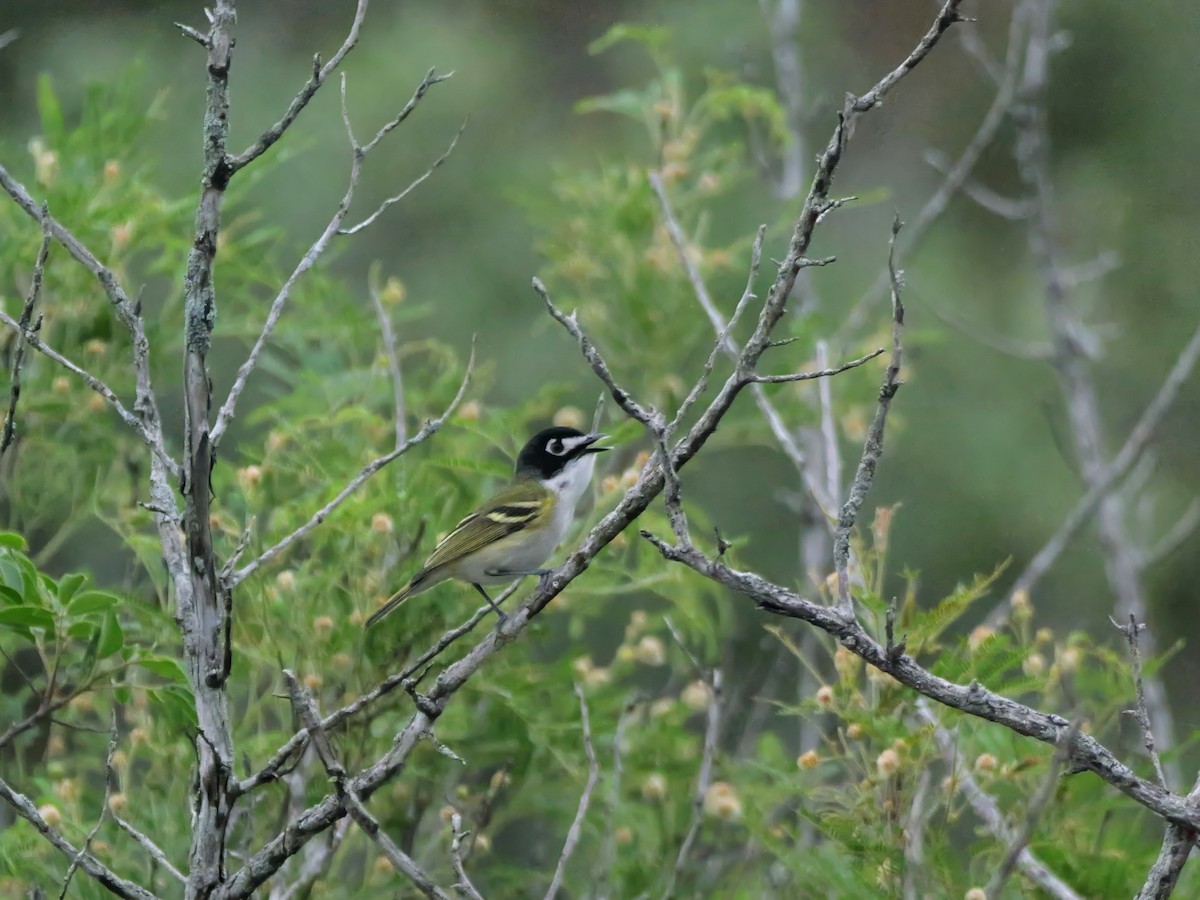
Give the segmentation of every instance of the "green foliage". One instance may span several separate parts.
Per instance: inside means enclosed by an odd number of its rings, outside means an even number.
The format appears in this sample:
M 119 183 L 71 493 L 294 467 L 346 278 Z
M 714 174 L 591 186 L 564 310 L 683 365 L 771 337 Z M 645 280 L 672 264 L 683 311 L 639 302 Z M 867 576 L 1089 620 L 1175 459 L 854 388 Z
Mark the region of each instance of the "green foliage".
M 925 792 L 925 896 L 958 896 L 984 881 L 1005 848 L 984 833 L 907 689 L 785 619 L 764 622 L 704 579 L 663 561 L 632 532 L 618 538 L 533 626 L 460 692 L 437 723 L 437 740 L 465 759 L 465 766 L 423 743 L 395 782 L 370 799 L 373 814 L 443 883 L 449 883 L 448 816 L 456 808 L 475 835 L 469 866 L 486 896 L 527 897 L 548 883 L 587 773 L 574 683 L 585 691 L 602 777 L 567 874 L 573 896 L 660 894 L 694 814 L 699 834 L 677 896 L 900 896 L 909 816 L 918 792 Z M 81 841 L 99 812 L 109 715 L 119 722 L 114 808 L 127 812 L 180 867 L 187 858 L 189 773 L 196 722 L 151 512 L 146 511 L 144 450 L 83 387 L 35 356 L 27 364 L 18 451 L 5 459 L 3 513 L 30 540 L 0 532 L 0 646 L 27 678 L 0 698 L 1 722 L 24 720 L 43 698 L 62 705 L 53 728 L 46 721 L 2 747 L 4 768 L 41 807 L 53 806 L 69 839 Z M 600 159 L 592 169 L 556 173 L 550 198 L 527 198 L 553 296 L 581 320 L 640 398 L 669 409 L 679 402 L 713 342 L 646 179 L 648 163 L 659 171 L 691 244 L 687 251 L 727 315 L 744 290 L 751 228 L 725 218 L 731 196 L 751 185 L 750 144 L 784 142 L 783 113 L 771 93 L 717 72 L 690 88 L 664 30 L 620 25 L 592 46 L 597 53 L 626 41 L 649 52 L 656 72 L 649 84 L 580 103 L 580 112 L 621 115 L 646 125 L 645 161 Z M 523 436 L 548 420 L 584 425 L 592 414 L 568 404 L 569 388 L 550 382 L 511 408 L 490 401 L 498 377 L 484 365 L 467 402 L 435 439 L 381 471 L 306 538 L 238 586 L 234 599 L 234 672 L 229 687 L 238 751 L 255 771 L 296 729 L 279 673 L 294 668 L 327 714 L 406 665 L 479 603 L 470 590 L 451 584 L 416 598 L 369 634 L 360 625 L 481 495 L 504 479 Z M 362 466 L 395 446 L 391 370 L 366 296 L 324 263 L 300 279 L 212 472 L 214 534 L 222 561 L 248 536 L 243 563 L 306 523 Z M 189 245 L 191 196 L 162 191 L 136 140 L 156 111 L 134 114 L 122 84 L 90 92 L 78 122 L 70 121 L 46 77 L 37 85 L 42 137 L 30 146 L 32 182 L 128 284 L 147 284 L 147 324 L 160 396 L 175 396 L 180 329 L 178 276 Z M 1092 732 L 1117 739 L 1131 687 L 1123 658 L 1083 636 L 1033 628 L 1029 609 L 1001 633 L 960 629 L 991 594 L 999 569 L 936 598 L 909 576 L 897 625 L 915 656 L 937 674 L 962 683 L 971 679 L 1037 706 L 1078 711 Z M 1157 845 L 1156 825 L 1087 775 L 1064 779 L 1032 846 L 1086 897 L 1131 894 Z M 297 255 L 296 239 L 261 220 L 237 181 L 227 204 L 219 264 L 218 399 Z M 46 341 L 77 354 L 122 396 L 132 396 L 128 342 L 92 278 L 54 249 L 43 299 Z M 375 287 L 398 332 L 408 434 L 448 404 L 462 378 L 466 341 L 427 337 L 436 305 L 411 299 L 398 275 L 381 266 Z M 983 722 L 942 714 L 963 765 L 1016 819 L 1045 776 L 1050 750 Z M 328 781 L 308 756 L 291 784 L 271 783 L 241 802 L 226 841 L 240 852 L 261 846 L 291 813 L 329 792 Z M 406 889 L 363 834 L 351 828 L 315 896 L 388 896 Z M 343 764 L 351 771 L 379 757 L 412 713 L 412 701 L 397 689 L 331 735 Z M 646 458 L 638 426 L 608 419 L 614 442 L 575 537 L 615 504 Z M 64 860 L 20 824 L 0 830 L 0 891 L 56 881 Z M 889 508 L 856 551 L 866 581 L 856 598 L 873 633 L 882 633 L 887 607 Z M 85 529 L 101 531 L 122 563 L 102 590 L 81 574 L 46 575 L 47 560 Z M 694 804 L 712 692 L 668 629 L 668 617 L 690 653 L 727 676 L 712 784 Z M 109 821 L 93 849 L 113 868 L 168 894 L 173 887 Z M 0 285 L 26 280 L 38 234 L 12 205 L 0 205 L 0 227 L 22 238 L 0 247 Z M 769 440 L 763 421 L 750 407 L 733 413 L 715 440 L 740 448 Z M 795 316 L 791 349 L 772 351 L 780 368 L 800 368 L 816 337 L 814 322 Z M 773 393 L 789 424 L 815 420 L 801 385 Z M 712 533 L 688 469 L 682 476 L 694 535 Z M 844 432 L 860 430 L 871 392 L 839 405 Z M 669 534 L 663 514 L 652 509 L 637 527 Z M 731 557 L 755 552 L 753 536 L 735 536 Z M 77 875 L 72 893 L 101 896 L 95 885 Z M 815 748 L 802 754 L 799 733 L 818 736 Z M 451 647 L 426 678 L 463 648 Z

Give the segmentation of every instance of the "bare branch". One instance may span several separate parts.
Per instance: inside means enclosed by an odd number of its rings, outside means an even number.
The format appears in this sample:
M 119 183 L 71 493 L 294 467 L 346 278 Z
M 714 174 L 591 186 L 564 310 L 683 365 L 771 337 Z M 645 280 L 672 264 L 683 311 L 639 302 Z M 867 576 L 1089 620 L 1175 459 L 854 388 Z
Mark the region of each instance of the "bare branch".
M 1037 553 L 1014 582 L 1010 597 L 1022 591 L 1028 592 L 1049 570 L 1091 517 L 1101 502 L 1132 469 L 1149 444 L 1166 414 L 1200 358 L 1200 326 L 1180 353 L 1156 394 L 1135 425 L 1120 450 L 1100 475 L 1091 482 L 1089 488 L 1067 515 L 1057 531 Z
M 451 818 L 452 837 L 451 846 L 451 855 L 454 869 L 458 880 L 455 886 L 459 893 L 470 900 L 484 900 L 465 872 L 464 856 L 465 848 L 462 841 L 470 834 L 462 829 L 462 815 L 455 810 Z
M 1029 802 L 1023 824 L 1012 837 L 1001 861 L 995 870 L 985 890 L 987 897 L 999 899 L 1002 895 L 1003 887 L 1035 833 L 1037 824 L 1055 793 L 1061 771 L 1073 754 L 1075 739 L 1079 732 L 1079 724 L 1077 720 L 1066 733 L 1061 736 L 1041 786 Z
M 364 220 L 355 225 L 339 229 L 338 235 L 354 235 L 373 224 L 386 210 L 406 197 L 416 188 L 430 178 L 438 168 L 444 164 L 454 150 L 467 125 L 467 120 L 462 125 L 443 154 L 420 176 L 399 193 L 387 199 L 372 213 Z
M 850 536 L 863 503 L 873 483 L 876 466 L 883 450 L 883 437 L 891 401 L 901 384 L 899 377 L 902 355 L 901 339 L 904 323 L 904 307 L 901 300 L 902 278 L 895 261 L 896 239 L 903 225 L 897 214 L 893 222 L 889 244 L 888 267 L 891 279 L 892 319 L 892 355 L 880 390 L 876 414 L 868 431 L 860 461 L 846 500 L 839 515 L 834 537 L 834 560 L 838 586 L 839 610 L 842 615 L 853 619 L 854 607 L 850 589 L 849 565 L 850 557 Z
M 961 686 L 931 673 L 906 654 L 890 654 L 854 620 L 847 620 L 839 611 L 814 602 L 753 573 L 737 571 L 719 561 L 708 558 L 694 547 L 675 548 L 653 535 L 642 532 L 666 559 L 681 563 L 716 582 L 753 599 L 761 609 L 772 614 L 804 620 L 826 632 L 863 660 L 919 693 L 949 707 L 1001 725 L 1018 734 L 1056 745 L 1062 732 L 1070 726 L 1068 720 L 1056 714 L 1044 713 L 989 690 L 976 682 Z M 1200 810 L 1155 782 L 1143 779 L 1088 734 L 1080 734 L 1070 764 L 1073 771 L 1090 771 L 1166 820 L 1200 830 Z
M 92 390 L 101 396 L 116 412 L 120 418 L 154 454 L 172 474 L 179 474 L 179 465 L 166 455 L 159 439 L 149 432 L 141 420 L 127 409 L 108 385 L 89 373 L 45 343 L 34 331 L 24 327 L 1 310 L 0 321 L 18 334 L 27 344 L 82 380 Z
M 407 438 L 405 399 L 402 372 L 398 353 L 395 333 L 390 316 L 384 306 L 377 286 L 371 284 L 369 292 L 375 311 L 390 372 L 394 397 L 394 413 L 395 447 L 400 448 Z
M 129 822 L 110 810 L 113 821 L 124 831 L 132 837 L 151 857 L 160 866 L 173 878 L 182 884 L 186 882 L 186 878 L 167 858 L 162 850 L 147 836 L 136 828 Z
M 283 552 L 324 522 L 326 518 L 378 471 L 436 433 L 457 407 L 464 396 L 472 376 L 475 358 L 473 346 L 463 379 L 454 398 L 438 418 L 427 420 L 418 433 L 390 452 L 371 461 L 331 500 L 315 513 L 307 522 L 279 541 L 252 561 L 229 576 L 227 580 L 227 587 L 232 588 Z
M 924 699 L 917 701 L 917 714 L 934 728 L 934 737 L 951 772 L 950 779 L 962 792 L 976 813 L 991 833 L 1000 841 L 1011 845 L 1016 834 L 1001 812 L 995 799 L 980 787 L 970 772 L 961 766 L 953 735 L 940 722 Z M 1081 896 L 1068 885 L 1038 858 L 1027 846 L 1016 855 L 1016 863 L 1025 875 L 1056 900 L 1082 900 Z
M 918 900 L 922 895 L 918 889 L 918 883 L 923 873 L 924 861 L 924 834 L 927 823 L 926 800 L 932 779 L 928 768 L 922 768 L 915 787 L 904 827 L 904 853 L 905 865 L 903 883 L 903 892 L 904 900 Z
M 1110 622 L 1125 637 L 1129 650 L 1131 666 L 1135 690 L 1136 706 L 1134 710 L 1125 710 L 1126 714 L 1133 715 L 1137 720 L 1142 732 L 1144 745 L 1152 761 L 1159 782 L 1164 788 L 1169 788 L 1168 781 L 1156 745 L 1146 700 L 1139 635 L 1147 626 L 1138 622 L 1135 615 L 1131 613 L 1127 625 L 1122 625 L 1110 616 Z
M 246 360 L 239 368 L 233 384 L 218 414 L 211 433 L 211 441 L 214 447 L 218 446 L 235 414 L 237 402 L 280 318 L 296 283 L 325 253 L 333 237 L 338 233 L 347 215 L 356 190 L 365 158 L 386 133 L 404 121 L 432 85 L 442 82 L 451 76 L 435 76 L 430 70 L 400 114 L 381 129 L 374 139 L 364 147 L 357 144 L 351 128 L 346 103 L 346 79 L 343 73 L 341 83 L 341 94 L 343 118 L 352 152 L 352 162 L 346 190 L 329 222 L 304 255 L 275 297 L 259 335 Z
M 774 375 L 753 374 L 746 376 L 750 382 L 761 384 L 774 384 L 789 383 L 824 378 L 838 374 L 857 367 L 883 354 L 887 348 L 879 348 L 859 358 L 832 368 L 824 368 L 816 371 Z
M 369 0 L 358 0 L 355 14 L 348 33 L 342 45 L 330 60 L 322 66 L 319 56 L 314 57 L 312 74 L 301 90 L 289 105 L 282 118 L 261 135 L 254 144 L 238 155 L 227 158 L 228 178 L 263 154 L 279 140 L 327 80 L 338 68 L 344 59 L 357 43 Z
M 388 677 L 370 691 L 323 719 L 320 724 L 325 731 L 331 730 L 399 687 L 403 687 L 412 677 L 457 640 L 474 629 L 477 624 L 491 612 L 490 606 L 482 606 L 463 624 L 444 633 L 439 640 L 400 672 Z M 236 792 L 239 796 L 276 779 L 279 772 L 287 762 L 307 741 L 309 734 L 307 728 L 302 728 L 278 749 L 261 771 L 237 784 Z M 501 604 L 520 588 L 519 582 L 515 582 L 497 596 L 496 603 Z
M 934 23 L 905 60 L 895 69 L 876 84 L 870 91 L 854 100 L 850 107 L 857 112 L 864 112 L 880 104 L 887 93 L 925 58 L 944 33 L 954 24 L 964 20 L 957 12 L 962 0 L 950 0 L 942 8 Z
M 437 900 L 449 900 L 449 895 L 438 887 L 414 861 L 395 844 L 365 807 L 346 781 L 346 771 L 338 760 L 327 735 L 321 727 L 319 714 L 311 696 L 292 671 L 284 669 L 283 674 L 288 684 L 292 705 L 302 725 L 308 732 L 318 756 L 327 773 L 336 785 L 349 814 L 359 826 L 376 844 L 395 869 L 408 877 L 421 893 Z
M 701 762 L 692 801 L 692 812 L 689 826 L 679 850 L 667 885 L 662 895 L 662 900 L 667 900 L 674 895 L 678 879 L 686 867 L 692 846 L 698 833 L 702 819 L 704 801 L 710 786 L 719 730 L 723 684 L 721 671 L 714 668 L 708 682 L 712 692 L 708 706 Z
M 583 742 L 588 765 L 588 776 L 580 798 L 576 813 L 568 832 L 549 888 L 545 896 L 545 900 L 554 900 L 563 882 L 566 866 L 579 840 L 583 822 L 591 797 L 599 776 L 598 763 L 591 735 L 587 704 L 582 690 L 577 683 L 573 688 L 580 703 Z
M 1159 562 L 1179 548 L 1190 536 L 1200 524 L 1200 499 L 1194 499 L 1185 511 L 1176 521 L 1167 532 L 1163 534 L 1153 546 L 1141 555 L 1140 566 L 1145 569 Z
M 136 884 L 121 878 L 101 863 L 84 848 L 77 849 L 43 818 L 28 798 L 12 789 L 7 782 L 0 778 L 0 798 L 6 802 L 57 849 L 72 860 L 78 860 L 78 867 L 112 893 L 127 900 L 157 900 L 156 895 Z
M 3 423 L 3 430 L 0 436 L 0 455 L 1 457 L 14 440 L 16 411 L 21 389 L 20 377 L 25 345 L 25 333 L 39 331 L 42 319 L 41 315 L 34 323 L 33 312 L 40 295 L 51 239 L 51 234 L 47 206 L 42 206 L 42 221 L 43 235 L 35 261 L 31 283 L 18 325 L 16 344 L 13 350 L 9 409 Z
M 617 384 L 608 366 L 578 323 L 577 312 L 567 316 L 553 304 L 543 283 L 536 277 L 532 279 L 533 289 L 542 299 L 550 315 L 565 328 L 578 343 L 583 354 L 597 376 L 608 389 L 618 405 L 627 415 L 640 422 L 652 431 L 656 430 L 662 417 L 658 411 L 642 406 L 624 389 Z
M 82 856 L 90 851 L 91 844 L 110 811 L 109 804 L 115 779 L 113 761 L 118 745 L 118 735 L 115 709 L 111 713 L 110 739 L 105 762 L 105 786 L 99 815 L 95 824 L 86 837 L 83 845 L 68 867 L 59 896 L 59 900 L 64 900 L 74 874 L 82 860 Z

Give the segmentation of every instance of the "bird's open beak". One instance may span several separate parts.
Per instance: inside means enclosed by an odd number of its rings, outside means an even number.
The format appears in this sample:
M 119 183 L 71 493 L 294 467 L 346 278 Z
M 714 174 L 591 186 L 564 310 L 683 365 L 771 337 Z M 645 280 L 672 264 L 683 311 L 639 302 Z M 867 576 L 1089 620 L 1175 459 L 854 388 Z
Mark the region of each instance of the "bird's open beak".
M 608 435 L 601 433 L 590 433 L 585 436 L 583 453 L 596 453 L 610 450 L 613 448 L 602 446 L 595 446 L 595 442 L 599 441 L 608 437 Z

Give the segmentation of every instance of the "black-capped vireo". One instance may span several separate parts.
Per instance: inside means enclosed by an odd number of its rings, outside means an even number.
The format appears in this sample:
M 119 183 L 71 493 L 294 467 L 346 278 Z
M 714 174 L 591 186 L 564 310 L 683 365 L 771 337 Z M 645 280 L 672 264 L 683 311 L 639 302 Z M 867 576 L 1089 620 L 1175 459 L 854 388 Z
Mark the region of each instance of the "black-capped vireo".
M 502 620 L 506 618 L 482 585 L 508 582 L 529 574 L 545 575 L 549 570 L 541 568 L 563 539 L 573 519 L 576 506 L 590 482 L 594 467 L 594 454 L 609 448 L 594 445 L 607 435 L 595 433 L 586 434 L 569 427 L 550 427 L 533 436 L 518 454 L 513 481 L 462 520 L 435 548 L 416 575 L 365 622 L 369 628 L 410 598 L 450 578 L 472 584 Z

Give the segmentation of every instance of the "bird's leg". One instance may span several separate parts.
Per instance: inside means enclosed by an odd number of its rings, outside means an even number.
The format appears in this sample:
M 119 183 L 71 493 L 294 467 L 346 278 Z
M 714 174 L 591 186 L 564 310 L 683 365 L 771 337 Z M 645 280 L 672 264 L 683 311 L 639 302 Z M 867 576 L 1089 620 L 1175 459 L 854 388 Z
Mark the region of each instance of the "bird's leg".
M 501 625 L 507 620 L 507 616 L 492 599 L 483 587 L 477 583 L 473 583 L 473 585 L 486 601 L 499 618 Z

